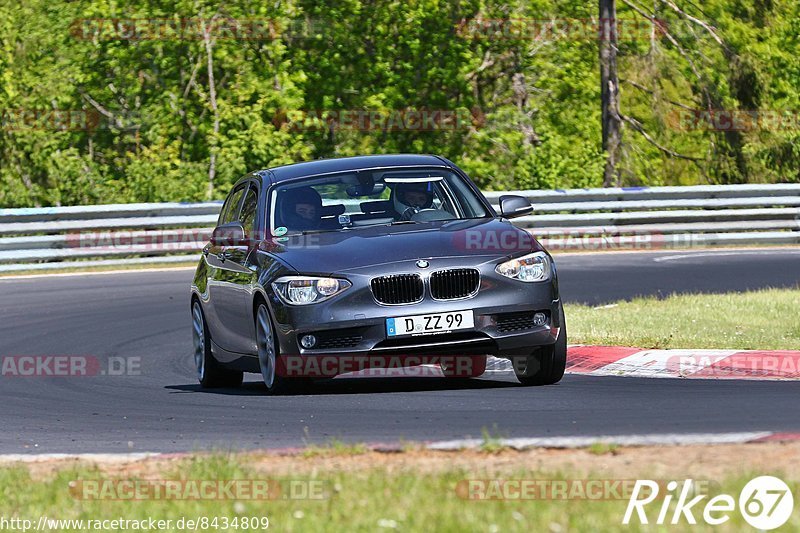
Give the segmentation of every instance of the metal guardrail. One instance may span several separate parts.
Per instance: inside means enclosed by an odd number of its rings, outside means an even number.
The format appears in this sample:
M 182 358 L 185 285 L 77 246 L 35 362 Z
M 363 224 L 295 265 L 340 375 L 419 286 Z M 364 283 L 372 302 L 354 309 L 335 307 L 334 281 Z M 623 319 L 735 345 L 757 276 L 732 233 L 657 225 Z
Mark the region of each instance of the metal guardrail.
M 644 249 L 737 244 L 800 244 L 800 184 L 746 185 L 720 186 L 652 187 L 492 192 L 485 194 L 495 206 L 503 194 L 517 194 L 527 197 L 534 207 L 534 215 L 514 219 L 515 224 L 526 229 L 552 250 Z M 145 203 L 42 208 L 0 209 L 0 271 L 41 270 L 104 265 L 193 261 L 198 250 L 204 245 L 217 218 L 221 202 L 198 203 Z
M 532 201 L 545 202 L 608 201 L 616 200 L 701 199 L 785 196 L 795 196 L 800 193 L 800 184 L 742 184 L 740 185 L 715 185 L 603 188 L 540 190 L 524 190 L 496 192 L 495 191 L 484 193 L 488 199 L 496 203 L 501 195 L 514 194 L 529 197 Z

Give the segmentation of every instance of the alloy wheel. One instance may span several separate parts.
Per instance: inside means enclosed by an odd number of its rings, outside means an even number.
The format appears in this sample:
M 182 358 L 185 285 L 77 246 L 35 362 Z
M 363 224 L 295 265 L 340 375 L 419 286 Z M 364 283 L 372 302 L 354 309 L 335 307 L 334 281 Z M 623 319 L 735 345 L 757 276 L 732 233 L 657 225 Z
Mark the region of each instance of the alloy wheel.
M 192 313 L 193 321 L 193 333 L 194 359 L 198 377 L 201 382 L 204 378 L 205 372 L 205 353 L 206 349 L 205 338 L 205 328 L 203 315 L 199 302 L 195 301 L 193 305 Z
M 276 354 L 274 337 L 268 312 L 266 306 L 261 304 L 258 309 L 256 322 L 258 351 L 258 358 L 261 372 L 265 385 L 270 389 L 273 385 L 275 380 L 276 362 Z

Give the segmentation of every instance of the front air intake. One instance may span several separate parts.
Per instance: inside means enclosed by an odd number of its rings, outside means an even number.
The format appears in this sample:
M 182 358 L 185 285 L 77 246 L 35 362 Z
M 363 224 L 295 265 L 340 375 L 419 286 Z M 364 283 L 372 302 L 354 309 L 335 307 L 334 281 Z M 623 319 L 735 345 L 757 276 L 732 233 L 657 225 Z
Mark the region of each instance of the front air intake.
M 448 300 L 464 298 L 472 295 L 477 292 L 480 282 L 480 275 L 478 271 L 474 269 L 449 269 L 447 270 L 442 270 L 432 273 L 430 279 L 430 287 L 432 298 L 439 300 Z
M 371 289 L 376 300 L 381 303 L 391 305 L 415 303 L 423 299 L 423 283 L 421 277 L 417 274 L 398 274 L 375 278 L 371 280 Z

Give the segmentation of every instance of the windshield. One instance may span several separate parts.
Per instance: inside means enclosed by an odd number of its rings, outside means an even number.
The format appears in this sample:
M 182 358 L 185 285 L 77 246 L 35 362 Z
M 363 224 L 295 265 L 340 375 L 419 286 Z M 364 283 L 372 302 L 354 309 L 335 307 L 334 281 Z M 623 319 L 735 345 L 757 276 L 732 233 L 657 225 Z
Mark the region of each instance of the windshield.
M 279 236 L 289 233 L 342 230 L 384 224 L 415 224 L 485 217 L 491 216 L 480 199 L 460 176 L 445 169 L 418 169 L 392 168 L 350 172 L 296 180 L 276 186 L 272 191 L 270 221 L 273 235 Z

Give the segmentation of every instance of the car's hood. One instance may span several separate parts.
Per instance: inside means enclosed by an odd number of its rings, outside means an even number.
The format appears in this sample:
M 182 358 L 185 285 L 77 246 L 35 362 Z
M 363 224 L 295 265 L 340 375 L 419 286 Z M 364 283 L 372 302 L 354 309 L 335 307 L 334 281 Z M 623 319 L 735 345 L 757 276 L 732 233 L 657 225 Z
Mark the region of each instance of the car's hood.
M 271 239 L 260 244 L 261 250 L 273 254 L 299 272 L 304 273 L 331 274 L 381 264 L 411 260 L 451 257 L 504 257 L 542 249 L 540 244 L 527 232 L 516 227 L 505 219 L 473 219 L 412 225 L 376 226 Z

